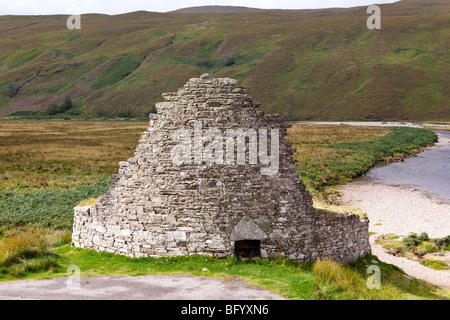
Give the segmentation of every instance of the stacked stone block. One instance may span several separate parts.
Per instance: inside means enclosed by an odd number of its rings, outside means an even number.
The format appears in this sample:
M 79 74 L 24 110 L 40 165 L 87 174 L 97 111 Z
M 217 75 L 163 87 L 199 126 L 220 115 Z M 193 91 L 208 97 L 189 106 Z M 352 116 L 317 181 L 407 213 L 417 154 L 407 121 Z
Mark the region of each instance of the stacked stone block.
M 149 257 L 199 255 L 208 255 L 221 258 L 234 256 L 235 252 L 235 242 L 243 240 L 260 240 L 261 258 L 275 258 L 282 257 L 305 262 L 312 262 L 319 258 L 330 258 L 343 263 L 353 261 L 370 252 L 367 220 L 361 221 L 358 216 L 316 212 L 312 205 L 312 200 L 303 183 L 296 173 L 292 156 L 295 151 L 285 139 L 289 127 L 279 115 L 266 115 L 259 111 L 243 87 L 237 86 L 236 81 L 228 78 L 213 78 L 210 74 L 192 79 L 177 92 L 164 94 L 165 102 L 157 104 L 157 115 L 150 115 L 150 125 L 140 139 L 133 158 L 119 164 L 119 169 L 108 192 L 92 207 L 75 207 L 73 237 L 73 246 L 136 257 Z M 172 151 L 177 143 L 173 138 L 173 133 L 181 127 L 194 134 L 195 123 L 200 121 L 203 129 L 214 128 L 224 132 L 228 129 L 279 129 L 279 171 L 274 175 L 261 175 L 262 164 L 229 165 L 225 164 L 173 164 Z

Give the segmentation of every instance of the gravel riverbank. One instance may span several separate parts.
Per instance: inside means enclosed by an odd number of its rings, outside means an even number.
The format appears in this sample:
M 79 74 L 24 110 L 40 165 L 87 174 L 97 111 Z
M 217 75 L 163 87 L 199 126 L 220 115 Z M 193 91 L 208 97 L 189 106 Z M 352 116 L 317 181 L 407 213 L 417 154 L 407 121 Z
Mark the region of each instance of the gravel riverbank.
M 450 290 L 450 270 L 436 270 L 426 267 L 415 261 L 411 261 L 406 258 L 394 256 L 387 253 L 382 246 L 375 243 L 376 238 L 383 234 L 395 234 L 401 236 L 406 236 L 411 232 L 421 233 L 426 232 L 432 238 L 444 237 L 450 234 L 450 205 L 430 197 L 422 192 L 410 188 L 377 184 L 370 184 L 354 183 L 343 186 L 341 190 L 342 196 L 341 201 L 347 204 L 359 208 L 366 213 L 370 221 L 369 231 L 376 233 L 370 240 L 373 254 L 377 256 L 381 261 L 395 265 L 413 277 L 424 280 Z
M 450 234 L 450 204 L 441 201 L 433 198 L 422 192 L 411 188 L 370 183 L 352 183 L 341 187 L 342 196 L 341 200 L 345 203 L 355 207 L 358 207 L 368 215 L 370 222 L 370 232 L 374 232 L 378 234 L 395 234 L 401 236 L 406 236 L 411 232 L 421 233 L 426 231 L 431 238 L 437 238 L 444 237 Z
M 377 234 L 371 237 L 371 243 L 373 254 L 383 261 L 397 266 L 413 277 L 427 281 L 450 290 L 450 270 L 434 270 L 424 266 L 417 262 L 388 254 L 380 245 L 375 244 L 376 237 L 383 234 L 395 234 L 401 236 L 406 236 L 412 232 L 419 233 L 426 232 L 432 238 L 438 238 L 450 235 L 450 203 L 419 190 L 404 186 L 397 186 L 367 181 L 360 181 L 341 186 L 340 191 L 341 195 L 341 201 L 345 204 L 359 208 L 366 213 L 370 221 L 369 231 Z M 450 139 L 439 134 L 439 142 L 433 148 L 450 145 Z

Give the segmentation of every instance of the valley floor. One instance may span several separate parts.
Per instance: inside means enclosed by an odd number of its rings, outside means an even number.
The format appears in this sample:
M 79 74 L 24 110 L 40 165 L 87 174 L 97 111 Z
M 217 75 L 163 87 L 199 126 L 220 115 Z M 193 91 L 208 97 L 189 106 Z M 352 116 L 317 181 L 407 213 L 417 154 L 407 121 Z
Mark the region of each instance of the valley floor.
M 408 275 L 434 284 L 446 289 L 450 289 L 450 270 L 436 270 L 423 266 L 419 262 L 410 260 L 406 258 L 388 254 L 382 245 L 375 243 L 377 236 L 384 234 L 392 234 L 400 236 L 407 236 L 410 232 L 419 233 L 425 232 L 432 238 L 447 237 L 450 233 L 450 204 L 442 201 L 420 191 L 412 188 L 374 183 L 367 181 L 359 181 L 340 186 L 341 200 L 345 204 L 357 207 L 367 214 L 370 221 L 370 225 L 372 253 L 384 262 L 395 265 L 405 271 Z M 433 148 L 450 145 L 450 139 L 440 135 L 439 141 Z M 444 259 L 449 259 L 448 251 Z

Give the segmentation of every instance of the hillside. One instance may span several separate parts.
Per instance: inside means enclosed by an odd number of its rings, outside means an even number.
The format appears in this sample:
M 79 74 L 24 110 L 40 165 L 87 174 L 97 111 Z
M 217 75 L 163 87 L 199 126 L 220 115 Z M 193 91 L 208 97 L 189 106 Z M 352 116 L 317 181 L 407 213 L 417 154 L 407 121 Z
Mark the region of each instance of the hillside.
M 342 9 L 306 10 L 301 11 L 271 10 L 249 11 L 233 13 L 154 13 L 142 11 L 114 16 L 96 14 L 82 15 L 81 30 L 67 30 L 66 25 L 67 16 L 0 16 L 0 116 L 23 111 L 41 111 L 53 103 L 60 104 L 68 94 L 75 103 L 69 113 L 82 116 L 114 114 L 141 116 L 150 111 L 155 103 L 162 100 L 161 93 L 175 90 L 190 78 L 208 72 L 218 76 L 234 78 L 247 87 L 254 100 L 261 103 L 264 111 L 281 113 L 289 120 L 320 118 L 361 118 L 385 120 L 450 120 L 450 2 L 446 0 L 426 0 L 422 1 L 403 1 L 382 6 L 382 30 L 370 31 L 366 26 L 366 7 Z
M 197 7 L 192 7 L 184 8 L 172 11 L 170 12 L 175 13 L 233 13 L 250 12 L 261 11 L 262 9 L 244 7 L 232 6 L 201 6 Z

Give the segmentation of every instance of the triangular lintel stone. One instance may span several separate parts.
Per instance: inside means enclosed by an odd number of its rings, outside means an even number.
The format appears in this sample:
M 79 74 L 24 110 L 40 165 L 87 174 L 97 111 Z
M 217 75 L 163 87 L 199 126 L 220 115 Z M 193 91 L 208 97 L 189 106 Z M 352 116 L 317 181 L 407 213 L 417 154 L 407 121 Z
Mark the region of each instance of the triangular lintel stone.
M 234 241 L 251 240 L 261 240 L 267 238 L 267 234 L 260 228 L 254 220 L 247 216 L 243 217 L 239 223 L 235 226 L 230 236 L 230 240 Z

